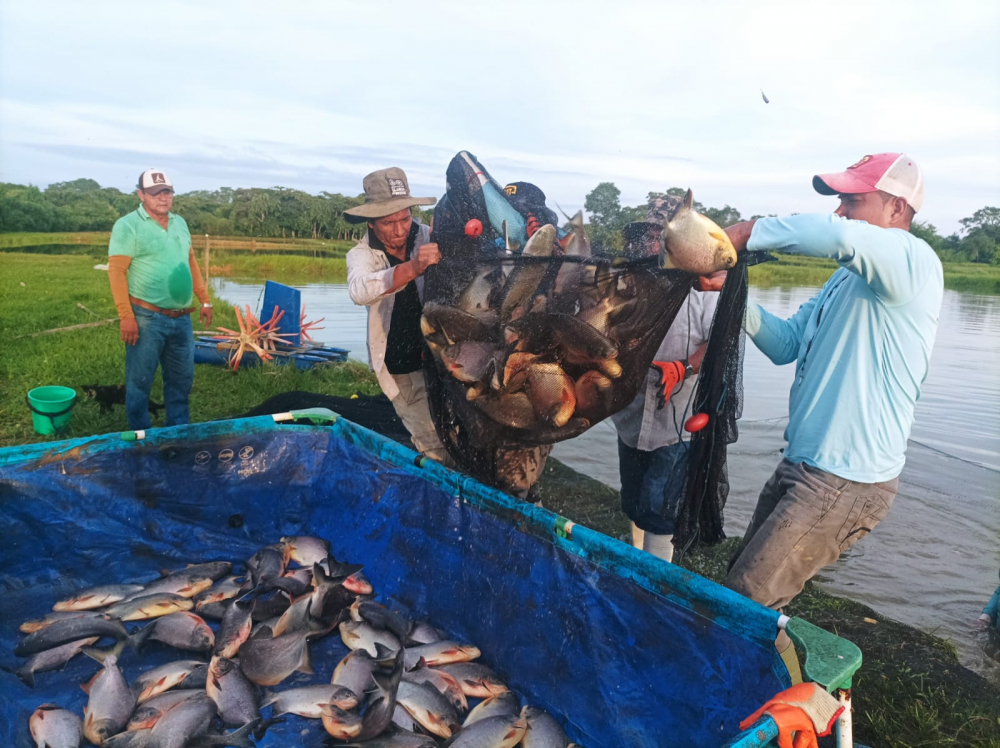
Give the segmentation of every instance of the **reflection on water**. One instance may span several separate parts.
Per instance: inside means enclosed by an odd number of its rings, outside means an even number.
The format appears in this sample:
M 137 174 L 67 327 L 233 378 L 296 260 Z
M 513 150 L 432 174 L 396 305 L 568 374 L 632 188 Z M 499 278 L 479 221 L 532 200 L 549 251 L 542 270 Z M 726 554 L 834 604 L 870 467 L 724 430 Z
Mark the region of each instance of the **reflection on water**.
M 888 518 L 867 538 L 821 575 L 826 589 L 870 605 L 880 613 L 953 640 L 964 663 L 982 672 L 990 669 L 983 651 L 983 637 L 971 627 L 995 587 L 1000 566 L 1000 376 L 1000 297 L 946 291 L 929 375 L 923 387 L 898 496 Z M 729 537 L 742 535 L 762 486 L 779 461 L 794 365 L 774 366 L 748 340 L 744 365 L 745 402 L 739 442 L 730 448 L 731 494 L 726 512 L 726 530 Z M 310 317 L 326 317 L 325 328 L 316 337 L 326 343 L 350 349 L 352 358 L 366 360 L 366 310 L 351 303 L 345 284 L 311 284 L 300 286 Z M 554 456 L 588 475 L 619 488 L 616 431 L 607 420 L 576 439 L 556 445 Z M 751 299 L 781 317 L 790 316 L 816 289 L 751 289 Z M 217 293 L 228 301 L 258 307 L 263 284 L 212 279 Z

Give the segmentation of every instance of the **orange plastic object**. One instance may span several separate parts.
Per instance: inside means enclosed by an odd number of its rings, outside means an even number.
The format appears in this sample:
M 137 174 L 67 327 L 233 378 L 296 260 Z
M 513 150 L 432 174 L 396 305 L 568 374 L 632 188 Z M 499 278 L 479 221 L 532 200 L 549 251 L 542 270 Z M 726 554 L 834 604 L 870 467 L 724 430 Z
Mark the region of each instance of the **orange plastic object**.
M 690 433 L 694 433 L 701 430 L 708 425 L 710 419 L 708 414 L 704 413 L 696 413 L 686 420 L 684 428 Z

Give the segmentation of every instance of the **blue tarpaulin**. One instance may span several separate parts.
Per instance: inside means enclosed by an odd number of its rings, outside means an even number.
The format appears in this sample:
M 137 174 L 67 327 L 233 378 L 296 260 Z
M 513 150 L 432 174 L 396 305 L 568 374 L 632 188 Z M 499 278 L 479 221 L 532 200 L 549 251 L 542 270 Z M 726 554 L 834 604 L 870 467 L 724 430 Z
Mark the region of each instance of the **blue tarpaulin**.
M 0 663 L 11 669 L 22 662 L 12 655 L 22 621 L 43 616 L 55 602 L 84 587 L 115 582 L 145 582 L 190 563 L 220 559 L 241 563 L 261 547 L 288 535 L 315 535 L 329 539 L 337 559 L 363 565 L 380 601 L 429 622 L 482 649 L 481 661 L 495 669 L 525 701 L 551 711 L 581 746 L 721 745 L 738 734 L 738 722 L 790 682 L 773 646 L 778 614 L 700 577 L 544 510 L 515 500 L 434 463 L 419 465 L 413 452 L 340 418 L 330 425 L 278 425 L 270 416 L 149 431 L 143 440 L 128 441 L 114 435 L 0 450 L 0 495 L 4 541 L 0 547 Z M 79 688 L 100 666 L 80 655 L 62 671 L 39 673 L 31 690 L 9 672 L 0 672 L 0 736 L 5 746 L 31 746 L 27 720 L 36 706 L 49 701 L 82 714 L 87 697 Z M 346 650 L 335 633 L 310 645 L 316 675 L 297 674 L 277 688 L 327 681 Z M 260 746 L 319 745 L 325 736 L 319 723 L 292 716 L 259 741 Z M 150 667 L 189 656 L 156 644 L 138 655 L 127 649 L 119 659 L 128 681 Z

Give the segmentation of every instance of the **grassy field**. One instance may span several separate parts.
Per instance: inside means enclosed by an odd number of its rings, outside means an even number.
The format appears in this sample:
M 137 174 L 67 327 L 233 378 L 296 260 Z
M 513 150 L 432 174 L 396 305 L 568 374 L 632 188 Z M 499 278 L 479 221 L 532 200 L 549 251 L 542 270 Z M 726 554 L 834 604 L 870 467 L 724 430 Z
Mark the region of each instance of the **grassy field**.
M 778 261 L 764 263 L 750 268 L 749 273 L 750 284 L 761 287 L 820 287 L 838 267 L 835 261 L 787 254 L 779 254 Z M 945 288 L 952 290 L 985 294 L 1000 294 L 1000 267 L 976 263 L 943 263 Z
M 787 610 L 857 643 L 864 652 L 864 664 L 854 683 L 856 739 L 870 746 L 930 746 L 937 747 L 980 746 L 1000 748 L 1000 689 L 959 665 L 953 648 L 944 641 L 883 617 L 868 607 L 827 594 L 810 584 Z M 4 272 L 0 278 L 0 313 L 5 325 L 0 360 L 0 447 L 53 439 L 34 434 L 23 396 L 34 386 L 58 384 L 79 388 L 83 384 L 114 384 L 124 381 L 124 355 L 116 324 L 32 338 L 18 337 L 43 330 L 115 317 L 105 272 L 95 271 L 90 257 L 1 253 Z M 236 375 L 221 367 L 197 365 L 191 404 L 193 422 L 240 415 L 272 395 L 291 390 L 305 390 L 343 396 L 359 391 L 371 394 L 379 392 L 373 376 L 362 365 L 346 364 L 305 371 L 275 366 L 241 370 Z M 615 491 L 551 459 L 540 484 L 544 506 L 616 538 L 629 530 Z M 67 437 L 126 430 L 124 408 L 117 405 L 111 413 L 100 415 L 97 403 L 83 399 L 75 406 Z M 719 582 L 736 542 L 731 540 L 681 560 L 682 565 Z M 233 325 L 232 311 L 219 304 L 216 324 Z M 281 258 L 290 261 L 295 272 L 307 258 Z M 77 308 L 78 302 L 95 313 L 97 318 Z M 154 384 L 154 399 L 159 398 L 160 384 Z M 259 263 L 268 258 L 248 258 Z
M 299 284 L 315 279 L 330 282 L 346 282 L 346 264 L 342 258 L 353 245 L 352 241 L 268 238 L 258 240 L 257 251 L 222 249 L 216 244 L 210 252 L 211 274 L 217 276 L 257 278 L 267 277 L 280 282 Z M 838 266 L 830 260 L 782 254 L 777 262 L 764 263 L 750 269 L 750 283 L 760 287 L 820 287 Z M 100 232 L 79 232 L 75 233 L 22 233 L 0 234 L 0 249 L 65 244 L 76 244 L 89 248 L 87 255 L 99 260 L 108 242 L 109 234 Z M 945 287 L 952 290 L 986 294 L 1000 294 L 1000 267 L 974 263 L 949 263 L 944 264 Z M 268 251 L 267 242 L 294 246 L 294 249 Z M 213 241 L 221 243 L 231 240 L 249 241 L 249 237 L 212 237 Z M 200 263 L 202 259 L 203 236 L 194 238 Z M 322 253 L 322 257 L 313 257 L 312 253 Z
M 0 286 L 0 307 L 5 331 L 0 362 L 0 447 L 46 439 L 32 431 L 31 416 L 24 402 L 25 393 L 33 387 L 57 384 L 77 388 L 89 384 L 112 384 L 124 382 L 124 355 L 117 324 L 29 338 L 17 338 L 39 331 L 116 317 L 105 272 L 93 270 L 93 260 L 84 256 L 29 255 L 8 253 L 0 255 L 4 270 Z M 293 390 L 311 390 L 346 396 L 357 391 L 378 393 L 378 385 L 363 365 L 349 365 L 306 371 L 281 366 L 246 369 L 235 375 L 224 368 L 199 364 L 191 400 L 193 419 L 201 421 L 236 415 L 277 393 Z M 111 413 L 101 414 L 95 401 L 81 400 L 75 405 L 67 437 L 122 430 L 127 428 L 123 406 L 116 406 Z M 235 315 L 229 305 L 216 304 L 214 325 L 236 327 Z M 160 402 L 161 384 L 157 375 L 152 398 Z M 81 303 L 97 317 L 76 307 Z

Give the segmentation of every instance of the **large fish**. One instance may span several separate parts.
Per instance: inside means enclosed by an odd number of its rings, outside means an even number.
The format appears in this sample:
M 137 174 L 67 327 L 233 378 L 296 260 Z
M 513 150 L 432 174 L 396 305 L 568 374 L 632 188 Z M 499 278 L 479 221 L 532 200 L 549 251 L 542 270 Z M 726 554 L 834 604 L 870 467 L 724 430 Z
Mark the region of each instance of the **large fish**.
M 447 639 L 447 635 L 442 631 L 432 626 L 428 623 L 424 621 L 414 621 L 413 625 L 408 635 L 410 644 L 427 644 Z
M 232 660 L 215 655 L 210 662 L 205 692 L 210 699 L 215 702 L 218 713 L 224 724 L 231 726 L 238 726 L 260 719 L 259 694 L 255 686 L 246 677 Z
M 187 598 L 191 598 L 212 586 L 216 580 L 225 576 L 231 572 L 233 565 L 229 562 L 210 562 L 203 564 L 193 565 L 166 575 L 145 585 L 143 590 L 132 595 L 127 599 L 161 593 L 170 593 Z
M 215 644 L 214 632 L 201 617 L 190 612 L 184 611 L 158 618 L 136 634 L 132 634 L 131 641 L 134 649 L 138 652 L 146 641 L 152 640 L 159 641 L 172 647 L 186 651 L 205 652 L 211 651 Z
M 527 722 L 525 718 L 519 715 L 503 715 L 482 719 L 461 730 L 443 744 L 443 748 L 512 748 L 522 740 L 527 730 Z
M 146 620 L 172 614 L 176 612 L 190 610 L 195 603 L 190 598 L 171 592 L 157 592 L 151 594 L 130 598 L 114 604 L 105 610 L 106 615 L 123 621 Z
M 238 599 L 231 603 L 224 614 L 216 640 L 214 653 L 223 657 L 230 658 L 235 657 L 243 643 L 247 640 L 251 632 L 253 612 L 256 604 L 256 599 Z
M 521 743 L 522 748 L 567 748 L 571 742 L 560 724 L 551 714 L 540 708 L 532 706 L 525 706 L 522 713 L 528 724 L 528 729 Z
M 605 416 L 610 410 L 613 394 L 613 385 L 610 379 L 599 371 L 591 370 L 581 375 L 576 381 L 574 387 L 576 398 L 576 415 L 594 422 Z
M 206 696 L 185 700 L 166 713 L 150 731 L 151 741 L 147 748 L 187 748 L 197 745 L 223 745 L 244 748 L 254 748 L 255 744 L 250 738 L 250 733 L 256 724 L 252 722 L 231 733 L 223 734 L 213 734 L 208 731 L 216 715 L 216 708 L 214 702 Z
M 422 666 L 403 673 L 402 680 L 414 683 L 429 685 L 451 701 L 457 711 L 465 713 L 468 709 L 468 702 L 457 681 L 451 676 L 436 668 Z
M 29 720 L 29 730 L 38 748 L 78 748 L 82 739 L 82 721 L 76 714 L 53 704 L 48 703 L 40 706 L 33 712 Z
M 339 740 L 349 740 L 360 736 L 363 725 L 362 716 L 355 711 L 344 710 L 332 704 L 322 704 L 321 709 L 321 718 L 323 726 L 329 735 Z
M 117 666 L 117 657 L 112 655 L 106 658 L 103 668 L 83 688 L 89 695 L 88 703 L 84 710 L 83 731 L 86 738 L 99 747 L 105 740 L 121 731 L 125 727 L 136 703 L 136 699 Z
M 451 702 L 444 696 L 431 686 L 402 680 L 399 684 L 397 691 L 397 704 L 402 706 L 427 732 L 448 739 L 459 727 L 457 712 Z
M 33 654 L 24 665 L 17 669 L 15 673 L 29 688 L 33 688 L 35 683 L 34 674 L 38 672 L 44 672 L 59 669 L 64 666 L 83 649 L 92 645 L 98 641 L 98 637 L 90 637 L 73 641 Z
M 136 696 L 136 702 L 141 703 L 155 696 L 171 689 L 183 683 L 194 673 L 204 667 L 204 663 L 197 660 L 179 660 L 165 664 L 142 673 L 133 681 L 132 689 Z
M 553 287 L 555 297 L 549 307 L 549 311 L 564 311 L 571 312 L 577 303 L 580 288 L 584 275 L 584 268 L 581 263 L 573 262 L 565 262 L 560 265 Z M 570 231 L 564 242 L 563 255 L 573 257 L 589 257 L 592 253 L 590 245 L 585 232 L 582 211 L 578 211 L 573 217 L 569 219 Z
M 339 624 L 341 637 L 345 645 L 352 650 L 364 649 L 372 658 L 378 656 L 377 643 L 392 651 L 401 649 L 401 641 L 389 631 L 377 628 L 365 622 L 349 621 L 344 621 Z
M 350 688 L 334 684 L 326 685 L 320 684 L 265 694 L 261 707 L 273 705 L 273 716 L 289 713 L 312 719 L 320 719 L 323 713 L 322 706 L 326 704 L 332 704 L 343 710 L 351 710 L 358 706 L 359 698 Z
M 113 637 L 119 640 L 128 639 L 128 632 L 119 620 L 111 620 L 100 617 L 79 617 L 59 620 L 30 634 L 14 647 L 14 654 L 19 657 L 24 657 L 74 641 L 92 637 Z
M 330 544 L 328 540 L 310 536 L 286 536 L 281 538 L 281 543 L 285 550 L 287 557 L 302 566 L 312 568 L 313 564 L 320 563 L 326 559 L 330 552 Z
M 461 311 L 474 315 L 480 315 L 490 311 L 490 301 L 495 289 L 499 274 L 499 266 L 487 266 L 480 268 L 471 282 L 464 288 L 457 301 L 456 306 Z
M 417 666 L 422 659 L 426 666 L 433 666 L 454 663 L 465 663 L 477 659 L 481 654 L 480 650 L 472 644 L 462 643 L 451 640 L 443 640 L 434 643 L 408 648 L 404 655 L 407 669 L 411 669 Z
M 693 193 L 689 189 L 684 201 L 667 214 L 661 236 L 660 267 L 664 269 L 677 269 L 699 275 L 709 275 L 715 272 L 732 268 L 737 262 L 736 250 L 725 232 L 709 218 L 693 210 Z
M 50 613 L 40 619 L 32 619 L 24 622 L 20 625 L 19 630 L 24 633 L 30 634 L 47 627 L 58 621 L 67 620 L 75 618 L 93 618 L 104 617 L 102 612 L 98 610 L 91 610 L 81 611 L 76 610 L 72 611 L 62 611 Z
M 545 262 L 517 265 L 509 275 L 504 286 L 501 308 L 501 319 L 506 320 L 511 319 L 515 309 L 528 307 L 549 266 Z M 546 224 L 537 230 L 528 241 L 523 251 L 523 256 L 534 257 L 548 257 L 552 255 L 557 232 L 556 227 L 550 224 Z
M 448 344 L 467 341 L 493 341 L 497 338 L 494 322 L 485 315 L 476 316 L 452 307 L 429 301 L 422 306 L 422 330 L 426 338 L 440 332 L 445 336 Z
M 242 645 L 239 652 L 240 666 L 246 676 L 257 685 L 272 686 L 281 682 L 295 671 L 314 674 L 309 656 L 308 637 L 315 634 L 306 629 L 288 633 L 272 638 L 265 636 L 251 638 Z
M 287 563 L 286 548 L 279 544 L 267 546 L 258 550 L 246 563 L 253 587 L 257 587 L 268 581 L 279 577 L 284 573 Z
M 136 595 L 144 590 L 144 585 L 114 584 L 89 588 L 76 593 L 72 596 L 53 604 L 53 611 L 81 611 L 104 607 Z
M 126 731 L 134 731 L 151 729 L 166 712 L 180 703 L 191 698 L 206 696 L 203 690 L 189 689 L 178 689 L 159 694 L 136 706 L 126 727 Z
M 535 411 L 527 394 L 523 392 L 515 392 L 510 394 L 490 395 L 478 398 L 476 402 L 484 414 L 499 424 L 513 428 L 524 429 L 531 429 L 538 421 Z
M 414 625 L 412 620 L 403 614 L 393 611 L 379 603 L 358 597 L 350 607 L 351 619 L 355 621 L 365 621 L 376 627 L 391 631 L 402 641 L 407 639 Z
M 507 691 L 486 698 L 470 711 L 462 725 L 465 728 L 476 722 L 490 717 L 518 715 L 520 711 L 519 699 L 514 693 Z
M 441 666 L 441 669 L 456 680 L 466 695 L 477 698 L 485 698 L 505 692 L 509 690 L 507 686 L 492 669 L 484 665 L 473 662 L 460 662 Z
M 528 396 L 537 414 L 546 422 L 557 427 L 562 427 L 570 420 L 576 407 L 576 397 L 573 379 L 567 375 L 557 363 L 534 363 L 526 368 L 526 387 Z
M 377 694 L 369 703 L 364 715 L 361 729 L 355 737 L 359 740 L 365 740 L 382 734 L 390 724 L 396 704 L 397 693 L 404 667 L 403 650 L 398 650 L 395 655 L 391 671 L 375 671 L 372 675 L 378 690 Z
M 441 362 L 449 373 L 457 380 L 467 383 L 475 383 L 486 380 L 490 364 L 494 364 L 499 350 L 493 344 L 479 341 L 466 341 L 443 348 L 440 354 Z
M 199 611 L 205 606 L 231 599 L 239 595 L 245 588 L 248 580 L 244 576 L 232 575 L 216 582 L 213 586 L 197 595 L 194 599 L 194 611 Z
M 341 660 L 335 669 L 331 679 L 332 684 L 348 688 L 361 700 L 376 686 L 371 676 L 379 663 L 394 662 L 395 653 L 378 644 L 379 656 L 373 659 L 363 648 L 351 652 Z

